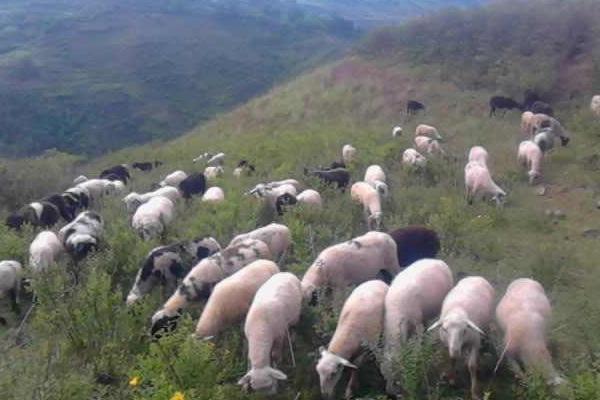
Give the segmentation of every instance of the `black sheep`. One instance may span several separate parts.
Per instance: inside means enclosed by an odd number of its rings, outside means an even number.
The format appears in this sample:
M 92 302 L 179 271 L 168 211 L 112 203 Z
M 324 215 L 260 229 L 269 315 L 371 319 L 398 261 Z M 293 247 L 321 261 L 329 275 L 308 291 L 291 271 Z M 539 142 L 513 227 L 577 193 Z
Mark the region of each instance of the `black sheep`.
M 490 99 L 489 104 L 490 108 L 490 112 L 489 116 L 491 117 L 496 115 L 496 110 L 500 109 L 504 110 L 504 114 L 508 110 L 515 109 L 524 110 L 523 105 L 511 98 L 500 96 L 495 96 Z
M 435 258 L 440 250 L 440 241 L 436 232 L 423 226 L 410 226 L 398 229 L 389 233 L 396 243 L 397 247 L 397 252 L 399 264 L 403 268 L 408 266 L 414 262 L 424 258 Z
M 11 228 L 19 230 L 24 224 L 28 224 L 37 227 L 49 228 L 56 224 L 60 219 L 60 213 L 57 207 L 53 204 L 45 201 L 31 203 L 8 217 L 6 221 L 6 225 Z
M 406 111 L 407 115 L 415 114 L 420 111 L 426 109 L 425 105 L 423 103 L 413 100 L 409 100 L 407 103 Z
M 541 99 L 539 95 L 531 90 L 526 90 L 524 94 L 523 108 L 526 110 L 531 110 L 532 105 L 537 101 L 540 101 Z
M 145 172 L 150 171 L 154 168 L 153 163 L 149 162 L 135 162 L 131 165 L 133 169 L 137 169 Z
M 193 173 L 180 182 L 179 186 L 179 190 L 180 190 L 184 199 L 190 199 L 194 195 L 201 195 L 205 192 L 206 188 L 206 180 L 205 176 L 201 173 Z
M 119 180 L 126 184 L 130 178 L 129 171 L 125 165 L 117 165 L 104 170 L 100 174 L 100 179 Z
M 338 168 L 327 170 L 317 170 L 309 171 L 306 167 L 304 171 L 305 175 L 309 175 L 317 177 L 322 181 L 327 184 L 336 184 L 337 188 L 344 189 L 349 185 L 350 181 L 350 174 L 347 169 L 343 168 Z
M 62 195 L 58 194 L 53 194 L 44 198 L 43 201 L 48 202 L 56 206 L 61 216 L 64 220 L 68 222 L 72 221 L 75 217 L 76 212 L 76 208 L 69 204 Z
M 554 116 L 554 112 L 552 107 L 547 103 L 538 100 L 534 102 L 531 106 L 530 111 L 534 113 L 535 114 L 545 114 L 549 116 Z

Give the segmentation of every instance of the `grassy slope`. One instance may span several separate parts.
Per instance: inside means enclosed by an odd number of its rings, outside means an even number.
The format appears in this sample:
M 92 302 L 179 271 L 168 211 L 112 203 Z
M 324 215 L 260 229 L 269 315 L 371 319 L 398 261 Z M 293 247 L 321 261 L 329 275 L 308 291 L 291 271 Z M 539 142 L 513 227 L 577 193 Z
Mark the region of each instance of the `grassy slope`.
M 355 56 L 307 74 L 165 145 L 148 145 L 120 151 L 77 170 L 89 173 L 115 163 L 141 159 L 163 159 L 165 167 L 148 175 L 135 174 L 134 189 L 144 190 L 166 173 L 180 167 L 190 172 L 198 168 L 189 161 L 201 151 L 218 150 L 228 153 L 228 173 L 237 159 L 249 158 L 259 166 L 258 176 L 237 182 L 228 175 L 217 183 L 225 188 L 229 201 L 216 209 L 195 202 L 169 231 L 169 241 L 208 232 L 226 243 L 234 234 L 268 222 L 272 218 L 253 201 L 240 194 L 258 180 L 301 176 L 302 166 L 328 163 L 338 157 L 342 144 L 351 143 L 359 149 L 359 161 L 352 167 L 354 179 L 359 179 L 367 164 L 382 163 L 388 172 L 393 195 L 386 205 L 385 226 L 391 228 L 412 223 L 425 223 L 442 233 L 443 257 L 455 271 L 483 274 L 497 286 L 499 296 L 513 277 L 530 276 L 542 281 L 556 309 L 549 333 L 557 365 L 576 384 L 563 395 L 571 399 L 595 399 L 599 389 L 597 359 L 599 351 L 600 303 L 595 300 L 600 284 L 598 239 L 582 238 L 584 228 L 600 229 L 600 219 L 595 205 L 600 187 L 600 171 L 593 155 L 600 151 L 599 124 L 587 111 L 587 101 L 564 102 L 557 113 L 573 133 L 572 146 L 558 149 L 549 156 L 545 167 L 548 195 L 538 196 L 515 161 L 519 121 L 517 113 L 496 119 L 487 119 L 488 90 L 460 90 L 452 83 L 439 80 L 435 68 L 419 69 L 400 61 L 369 61 Z M 233 384 L 245 369 L 245 356 L 237 328 L 213 345 L 193 343 L 188 337 L 194 323 L 186 319 L 176 335 L 151 346 L 145 336 L 148 318 L 161 302 L 158 292 L 129 314 L 121 303 L 144 253 L 155 244 L 140 242 L 126 226 L 126 218 L 118 199 L 108 200 L 101 211 L 108 221 L 106 249 L 81 267 L 84 276 L 79 287 L 73 289 L 63 269 L 34 282 L 41 300 L 26 335 L 32 342 L 25 348 L 12 348 L 0 362 L 0 391 L 7 398 L 126 398 L 163 399 L 182 388 L 189 398 L 233 399 L 244 398 Z M 324 211 L 297 210 L 282 219 L 293 230 L 295 249 L 285 266 L 300 275 L 322 248 L 364 232 L 361 211 L 344 195 L 323 189 L 326 201 Z M 297 369 L 286 361 L 282 367 L 291 377 L 278 398 L 289 399 L 301 391 L 301 399 L 318 399 L 313 351 L 330 337 L 335 325 L 335 310 L 305 310 L 296 339 Z M 507 206 L 501 211 L 480 203 L 469 208 L 463 201 L 462 170 L 468 147 L 480 143 L 490 150 L 493 175 L 509 193 Z M 415 176 L 400 168 L 401 151 L 411 145 L 411 131 L 421 122 L 438 126 L 446 138 L 450 161 L 434 161 L 424 176 Z M 505 370 L 494 380 L 486 380 L 486 388 L 495 399 L 538 399 L 553 398 L 532 382 L 525 388 L 516 385 Z M 32 235 L 20 237 L 1 231 L 0 258 L 23 257 Z M 407 122 L 402 119 L 403 102 L 407 97 L 426 99 L 429 111 Z M 437 375 L 431 375 L 426 394 L 417 398 L 450 399 L 463 394 L 437 384 Z M 119 379 L 112 387 L 93 383 L 103 372 Z M 142 377 L 143 385 L 134 391 L 127 388 L 127 377 L 136 374 Z M 407 134 L 392 141 L 391 126 L 402 121 Z M 565 219 L 550 219 L 544 211 L 559 208 L 567 214 Z M 362 387 L 372 397 L 381 393 L 373 382 Z M 10 346 L 12 331 L 7 330 L 2 346 Z M 305 181 L 311 186 L 319 187 L 315 181 Z

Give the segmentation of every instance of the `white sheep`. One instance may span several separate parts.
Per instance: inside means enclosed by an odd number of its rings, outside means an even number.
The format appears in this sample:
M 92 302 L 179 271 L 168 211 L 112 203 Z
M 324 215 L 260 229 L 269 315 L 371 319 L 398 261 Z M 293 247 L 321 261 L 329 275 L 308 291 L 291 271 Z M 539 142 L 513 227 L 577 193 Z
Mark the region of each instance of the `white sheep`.
M 216 203 L 220 203 L 224 201 L 225 197 L 225 195 L 223 189 L 219 187 L 215 186 L 208 188 L 207 190 L 202 197 L 202 202 Z
M 481 277 L 474 276 L 462 279 L 448 294 L 443 303 L 440 319 L 429 328 L 430 331 L 439 327 L 440 340 L 448 348 L 450 359 L 455 360 L 465 356 L 471 379 L 471 399 L 480 399 L 480 393 L 477 375 L 479 353 L 481 346 L 481 340 L 493 317 L 495 297 L 495 290 L 487 280 Z
M 175 203 L 181 198 L 181 192 L 177 188 L 170 186 L 164 186 L 154 191 L 140 194 L 133 192 L 124 197 L 123 201 L 126 205 L 127 211 L 130 213 L 134 213 L 137 208 L 141 205 L 147 202 L 152 198 L 160 196 L 165 197 Z
M 91 203 L 96 203 L 101 200 L 104 195 L 111 194 L 114 190 L 115 186 L 113 185 L 112 181 L 105 179 L 90 179 L 76 185 L 76 187 L 85 189 L 89 194 L 89 198 Z
M 163 187 L 168 186 L 178 187 L 179 184 L 189 176 L 183 171 L 179 170 L 177 170 L 167 175 L 159 184 L 159 186 Z
M 600 95 L 597 95 L 593 96 L 590 104 L 590 108 L 593 113 L 596 117 L 600 117 Z
M 296 276 L 287 272 L 281 272 L 272 276 L 257 292 L 247 315 L 244 330 L 248 345 L 248 358 L 250 365 L 250 370 L 237 382 L 246 390 L 250 389 L 271 394 L 276 393 L 278 380 L 287 380 L 286 374 L 271 365 L 281 361 L 284 346 L 289 337 L 289 329 L 297 323 L 300 317 L 302 298 L 300 282 Z
M 402 164 L 408 167 L 424 168 L 427 163 L 427 159 L 416 150 L 413 148 L 408 148 L 403 152 L 402 159 Z
M 224 173 L 224 168 L 221 166 L 207 166 L 204 171 L 204 176 L 207 177 L 205 178 L 210 180 L 215 179 L 223 175 Z
M 269 278 L 280 271 L 277 265 L 273 261 L 261 259 L 253 262 L 217 284 L 209 298 L 197 324 L 194 336 L 199 339 L 207 339 L 213 337 L 228 327 L 243 321 L 257 291 Z
M 9 297 L 11 301 L 13 310 L 18 313 L 18 308 L 23 270 L 22 266 L 19 262 L 12 260 L 0 261 L 0 297 Z M 0 320 L 3 320 L 1 316 Z
M 422 153 L 426 153 L 430 155 L 440 154 L 444 156 L 445 152 L 441 147 L 438 140 L 425 136 L 418 136 L 414 138 L 415 147 L 418 151 Z
M 253 239 L 262 241 L 267 245 L 274 260 L 281 264 L 281 262 L 291 245 L 292 241 L 291 232 L 285 225 L 274 223 L 261 227 L 247 233 L 241 234 L 234 237 L 228 246 L 234 246 L 247 239 Z
M 246 239 L 227 247 L 218 253 L 202 260 L 189 271 L 178 288 L 157 312 L 152 316 L 152 335 L 162 330 L 173 328 L 184 309 L 188 307 L 191 302 L 204 301 L 208 299 L 214 286 L 219 282 L 257 259 L 273 259 L 268 247 L 263 241 L 252 239 Z
M 29 246 L 29 267 L 34 271 L 45 271 L 48 267 L 57 262 L 59 258 L 65 251 L 63 244 L 55 233 L 51 231 L 41 231 L 35 238 Z
M 311 189 L 308 189 L 303 191 L 296 196 L 296 199 L 299 204 L 305 204 L 311 208 L 318 209 L 322 209 L 322 198 L 319 192 Z
M 518 150 L 518 162 L 524 167 L 528 169 L 529 184 L 535 184 L 542 176 L 542 171 L 543 153 L 539 146 L 533 141 L 528 140 L 520 143 Z
M 394 127 L 392 131 L 392 135 L 394 138 L 402 135 L 403 131 L 402 127 L 397 125 L 397 126 Z
M 135 212 L 132 218 L 131 223 L 132 228 L 138 233 L 143 240 L 150 240 L 160 237 L 164 232 L 169 224 L 173 221 L 175 212 L 173 202 L 167 198 L 162 196 L 153 197 L 147 202 L 141 205 Z
M 415 137 L 422 136 L 437 140 L 442 140 L 442 138 L 438 131 L 435 127 L 429 125 L 421 124 L 416 127 L 415 132 Z
M 353 145 L 347 144 L 343 146 L 342 151 L 342 160 L 345 165 L 349 165 L 350 164 L 354 161 L 356 157 L 357 149 L 352 146 Z
M 335 332 L 329 344 L 327 349 L 320 348 L 320 358 L 316 367 L 320 380 L 321 395 L 327 398 L 332 398 L 337 384 L 341 377 L 345 367 L 351 369 L 351 377 L 347 385 L 345 398 L 351 398 L 353 387 L 356 382 L 358 368 L 362 359 L 371 346 L 376 347 L 383 329 L 385 296 L 388 290 L 388 285 L 381 281 L 373 280 L 363 283 L 354 289 L 345 302 L 340 315 Z
M 496 202 L 497 206 L 501 206 L 507 193 L 499 187 L 493 180 L 487 167 L 477 162 L 469 162 L 465 167 L 465 178 L 466 198 L 468 203 L 472 204 L 474 200 L 480 197 L 484 199 L 489 196 Z
M 550 384 L 561 384 L 565 381 L 554 369 L 551 356 L 546 343 L 546 332 L 548 320 L 551 316 L 552 310 L 550 303 L 541 284 L 531 279 L 522 278 L 514 281 L 509 285 L 504 296 L 496 308 L 496 319 L 504 334 L 504 349 L 499 362 L 500 363 L 505 355 L 511 366 L 519 376 L 524 377 L 519 362 L 528 370 L 537 370 L 544 374 Z
M 385 299 L 384 343 L 384 359 L 382 365 L 382 372 L 386 380 L 388 393 L 394 392 L 395 382 L 393 378 L 393 360 L 402 344 L 406 343 L 411 336 L 415 334 L 419 335 L 423 333 L 425 323 L 438 315 L 445 297 L 452 288 L 453 284 L 452 272 L 446 263 L 441 260 L 433 259 L 422 259 L 413 263 L 397 275 L 390 286 Z
M 274 181 L 266 183 L 260 183 L 245 193 L 247 195 L 254 195 L 258 197 L 256 193 L 263 193 L 267 189 L 273 189 L 281 186 L 285 186 L 290 185 L 294 186 L 295 192 L 294 194 L 302 190 L 302 186 L 297 180 L 293 179 L 284 179 L 286 180 Z
M 521 132 L 524 137 L 531 137 L 533 136 L 536 123 L 536 119 L 533 112 L 529 111 L 525 111 L 521 117 Z
M 82 175 L 80 175 L 73 180 L 73 184 L 77 185 L 84 182 L 88 180 L 88 178 L 86 176 Z
M 224 163 L 225 157 L 225 153 L 221 152 L 220 152 L 211 157 L 207 162 L 208 167 L 209 166 L 222 166 Z
M 391 236 L 385 233 L 373 231 L 345 242 L 331 246 L 322 251 L 313 263 L 307 270 L 302 280 L 302 286 L 305 299 L 315 301 L 316 289 L 328 287 L 335 289 L 357 284 L 373 279 L 382 278 L 389 282 L 400 270 L 397 254 L 397 246 Z
M 489 155 L 487 151 L 484 147 L 480 146 L 474 146 L 470 149 L 468 157 L 468 162 L 478 162 L 482 165 L 486 167 L 487 167 L 488 159 L 489 159 Z
M 379 192 L 382 197 L 387 197 L 389 192 L 387 184 L 386 175 L 382 167 L 378 165 L 372 165 L 367 168 L 365 173 L 364 182 L 368 183 L 372 186 Z
M 381 203 L 381 197 L 379 191 L 374 188 L 366 182 L 355 182 L 351 188 L 351 197 L 353 201 L 360 202 L 363 207 L 366 219 L 367 225 L 370 230 L 379 230 L 381 227 L 383 213 Z

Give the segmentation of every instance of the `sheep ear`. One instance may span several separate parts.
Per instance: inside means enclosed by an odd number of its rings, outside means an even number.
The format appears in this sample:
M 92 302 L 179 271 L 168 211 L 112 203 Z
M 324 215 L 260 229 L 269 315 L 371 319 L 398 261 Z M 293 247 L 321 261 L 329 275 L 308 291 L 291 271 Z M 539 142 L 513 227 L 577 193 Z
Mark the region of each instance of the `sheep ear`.
M 279 380 L 287 380 L 287 375 L 281 371 L 277 369 L 273 368 L 270 368 L 269 373 L 272 378 Z
M 318 350 L 319 354 L 322 355 L 323 355 L 323 353 L 327 351 L 325 347 L 324 346 L 320 346 Z
M 241 386 L 246 386 L 251 383 L 250 382 L 251 378 L 249 373 L 248 373 L 238 380 L 237 384 Z
M 441 319 L 437 321 L 433 324 L 427 329 L 427 332 L 429 332 L 437 328 L 441 325 Z
M 347 360 L 340 357 L 340 361 L 343 366 L 353 369 L 358 369 L 358 367 Z
M 485 332 L 481 329 L 473 322 L 471 320 L 467 320 L 467 324 L 473 329 L 482 335 L 485 335 Z

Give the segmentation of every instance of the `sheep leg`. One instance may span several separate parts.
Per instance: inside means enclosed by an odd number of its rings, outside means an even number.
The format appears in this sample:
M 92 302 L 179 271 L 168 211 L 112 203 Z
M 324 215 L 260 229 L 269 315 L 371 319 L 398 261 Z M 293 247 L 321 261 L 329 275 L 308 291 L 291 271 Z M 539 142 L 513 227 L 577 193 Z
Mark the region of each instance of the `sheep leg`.
M 507 357 L 507 361 L 509 368 L 514 374 L 516 378 L 521 380 L 525 379 L 525 374 L 519 363 L 515 358 L 508 356 Z
M 18 315 L 20 315 L 21 309 L 20 311 L 19 302 L 19 296 L 18 289 L 14 288 L 9 291 L 9 298 L 10 296 L 12 310 Z
M 472 348 L 470 353 L 468 357 L 467 365 L 469 370 L 471 382 L 471 395 L 472 399 L 476 400 L 480 400 L 480 395 L 479 384 L 477 375 L 478 369 L 478 349 Z
M 271 356 L 272 362 L 274 366 L 278 366 L 282 361 L 284 339 L 279 337 L 275 339 L 274 339 L 271 352 Z
M 474 197 L 472 193 L 470 188 L 468 186 L 466 189 L 466 193 L 465 198 L 467 202 L 467 204 L 472 205 L 473 203 L 473 197 Z

